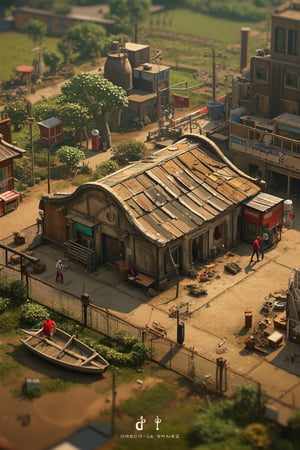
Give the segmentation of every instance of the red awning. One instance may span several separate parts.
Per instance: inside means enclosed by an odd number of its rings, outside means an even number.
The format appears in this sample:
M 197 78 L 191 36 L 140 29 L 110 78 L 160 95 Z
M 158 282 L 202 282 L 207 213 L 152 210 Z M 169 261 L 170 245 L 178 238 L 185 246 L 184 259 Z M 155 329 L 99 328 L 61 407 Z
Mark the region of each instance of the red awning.
M 0 194 L 0 201 L 6 202 L 6 203 L 14 200 L 20 197 L 20 193 L 16 191 L 7 191 L 5 192 Z

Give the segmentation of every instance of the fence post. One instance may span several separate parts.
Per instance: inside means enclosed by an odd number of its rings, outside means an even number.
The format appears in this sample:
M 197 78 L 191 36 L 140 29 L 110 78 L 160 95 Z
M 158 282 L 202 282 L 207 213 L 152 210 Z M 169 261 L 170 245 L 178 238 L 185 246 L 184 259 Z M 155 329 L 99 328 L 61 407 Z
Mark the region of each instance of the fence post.
M 87 325 L 87 311 L 89 304 L 89 295 L 86 293 L 82 293 L 81 297 L 82 309 L 82 321 L 85 326 Z

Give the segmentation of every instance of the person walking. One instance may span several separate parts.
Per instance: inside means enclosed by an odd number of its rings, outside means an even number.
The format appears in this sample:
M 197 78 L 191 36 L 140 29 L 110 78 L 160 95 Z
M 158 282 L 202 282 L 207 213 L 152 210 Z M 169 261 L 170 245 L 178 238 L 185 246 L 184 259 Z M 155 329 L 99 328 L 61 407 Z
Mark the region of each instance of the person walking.
M 61 260 L 59 259 L 56 264 L 56 282 L 58 282 L 60 280 L 62 284 L 64 283 L 63 272 L 63 265 Z
M 261 261 L 262 260 L 264 259 L 265 247 L 265 239 L 266 238 L 262 237 L 259 242 L 260 246 Z
M 252 253 L 250 262 L 253 262 L 253 258 L 255 254 L 258 262 L 260 260 L 259 257 L 259 252 L 261 248 L 260 243 L 260 236 L 257 236 L 255 240 L 253 241 L 252 248 L 253 252 Z

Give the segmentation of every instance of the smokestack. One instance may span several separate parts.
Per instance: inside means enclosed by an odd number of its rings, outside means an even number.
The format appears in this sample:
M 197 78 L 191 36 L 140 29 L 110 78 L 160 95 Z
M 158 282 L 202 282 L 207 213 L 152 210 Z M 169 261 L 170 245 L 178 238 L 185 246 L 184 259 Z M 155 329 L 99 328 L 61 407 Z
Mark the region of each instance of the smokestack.
M 247 65 L 248 42 L 248 35 L 251 29 L 247 27 L 244 27 L 240 29 L 241 35 L 241 45 L 240 64 L 240 73 L 242 73 L 242 71 Z

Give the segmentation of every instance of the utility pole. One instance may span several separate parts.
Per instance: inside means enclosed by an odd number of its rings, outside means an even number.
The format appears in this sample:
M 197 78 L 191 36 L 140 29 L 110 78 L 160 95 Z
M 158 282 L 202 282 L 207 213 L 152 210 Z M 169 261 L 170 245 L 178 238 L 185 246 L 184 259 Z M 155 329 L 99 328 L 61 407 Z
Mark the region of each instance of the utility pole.
M 187 82 L 180 82 L 175 84 L 171 86 L 168 86 L 164 88 L 160 88 L 159 86 L 159 82 L 158 81 L 156 89 L 157 95 L 157 108 L 158 128 L 158 134 L 160 138 L 161 136 L 162 129 L 164 126 L 164 115 L 162 109 L 161 94 L 165 91 L 169 91 L 180 85 L 184 84 L 185 85 L 185 89 L 187 89 Z M 168 104 L 169 102 L 169 94 L 168 96 Z
M 48 148 L 47 161 L 47 173 L 48 189 L 48 193 L 49 195 L 51 191 L 50 182 L 50 153 L 51 147 L 52 147 L 50 143 L 49 144 Z
M 216 58 L 221 58 L 225 59 L 226 57 L 227 56 L 223 56 L 220 52 L 217 56 L 214 48 L 212 48 L 212 52 L 210 53 L 205 53 L 205 57 L 211 57 L 212 59 L 212 101 L 215 102 L 216 100 Z
M 35 184 L 34 168 L 35 162 L 34 152 L 33 137 L 33 127 L 34 119 L 32 116 L 32 105 L 30 101 L 28 99 L 27 102 L 27 110 L 28 120 L 30 135 L 31 158 L 32 159 L 31 163 L 32 169 L 32 180 L 34 186 Z

